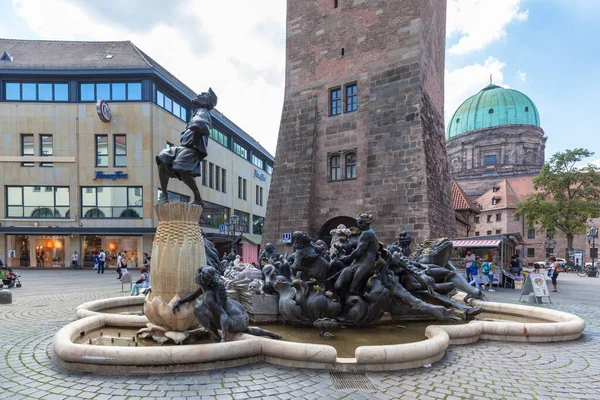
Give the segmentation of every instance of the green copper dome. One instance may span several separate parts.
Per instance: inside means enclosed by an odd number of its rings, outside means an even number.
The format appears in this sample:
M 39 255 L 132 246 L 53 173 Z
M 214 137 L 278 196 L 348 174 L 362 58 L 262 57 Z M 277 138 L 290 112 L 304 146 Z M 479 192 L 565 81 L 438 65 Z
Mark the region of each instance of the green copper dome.
M 464 133 L 476 130 L 505 125 L 527 125 L 540 126 L 539 113 L 534 103 L 524 94 L 516 90 L 503 88 L 494 84 L 490 84 L 478 93 L 464 101 L 458 108 L 449 122 L 447 133 L 447 138 L 449 139 Z

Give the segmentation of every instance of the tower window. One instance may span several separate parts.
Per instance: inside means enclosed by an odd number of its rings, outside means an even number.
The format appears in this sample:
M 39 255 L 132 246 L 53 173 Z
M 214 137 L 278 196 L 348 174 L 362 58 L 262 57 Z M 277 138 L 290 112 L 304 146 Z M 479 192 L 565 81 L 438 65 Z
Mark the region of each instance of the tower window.
M 346 91 L 346 112 L 351 112 L 356 110 L 357 108 L 357 87 L 356 83 L 354 84 L 348 85 L 345 87 Z
M 459 123 L 460 122 L 460 118 L 457 118 L 456 121 L 456 123 Z
M 332 156 L 330 159 L 330 179 L 333 181 L 342 179 L 341 178 L 341 171 L 340 160 L 340 156 L 336 155 L 337 156 Z
M 491 107 L 488 111 L 489 114 L 493 114 L 494 111 Z
M 527 111 L 528 113 L 529 109 L 526 105 L 525 110 L 526 113 Z
M 334 0 L 334 8 L 338 8 L 338 0 Z
M 342 100 L 341 96 L 342 92 L 340 87 L 335 89 L 330 90 L 330 115 L 333 116 L 341 114 L 342 108 Z
M 349 153 L 345 156 L 346 174 L 345 178 L 348 179 L 352 179 L 356 178 L 356 153 Z
M 341 56 L 343 57 L 345 54 L 345 50 L 342 46 L 341 51 Z

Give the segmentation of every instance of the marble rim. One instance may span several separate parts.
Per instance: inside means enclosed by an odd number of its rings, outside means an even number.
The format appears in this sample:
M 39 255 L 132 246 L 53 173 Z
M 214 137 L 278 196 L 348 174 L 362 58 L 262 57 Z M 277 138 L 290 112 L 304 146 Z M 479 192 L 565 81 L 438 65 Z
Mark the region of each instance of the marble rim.
M 471 300 L 472 305 L 484 305 L 487 312 L 509 317 L 514 316 L 535 318 L 546 322 L 530 323 L 495 321 L 475 321 L 460 325 L 429 325 L 425 331 L 426 340 L 411 343 L 379 346 L 361 346 L 356 349 L 354 358 L 339 358 L 334 346 L 280 341 L 238 333 L 232 341 L 224 343 L 151 347 L 108 347 L 74 343 L 75 339 L 83 333 L 106 326 L 144 327 L 147 322 L 146 317 L 99 313 L 99 310 L 127 305 L 143 305 L 143 297 L 122 297 L 85 303 L 77 308 L 77 316 L 81 318 L 60 329 L 53 339 L 53 347 L 61 365 L 68 370 L 100 373 L 131 372 L 166 373 L 217 369 L 258 362 L 263 362 L 292 367 L 344 371 L 389 371 L 421 367 L 443 359 L 447 346 L 473 343 L 481 339 L 522 342 L 556 342 L 578 339 L 585 328 L 585 321 L 576 315 L 560 311 L 536 307 Z

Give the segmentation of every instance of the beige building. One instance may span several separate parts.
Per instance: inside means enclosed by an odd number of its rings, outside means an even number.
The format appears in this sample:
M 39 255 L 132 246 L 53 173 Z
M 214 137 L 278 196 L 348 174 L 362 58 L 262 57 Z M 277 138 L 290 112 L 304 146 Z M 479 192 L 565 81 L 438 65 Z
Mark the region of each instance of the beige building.
M 10 40 L 0 39 L 0 183 L 0 258 L 11 267 L 26 266 L 62 267 L 70 265 L 73 253 L 77 251 L 85 265 L 90 265 L 93 251 L 106 250 L 111 265 L 119 252 L 127 252 L 129 267 L 141 267 L 144 252 L 150 252 L 157 221 L 152 205 L 161 197 L 154 156 L 167 146 L 179 144 L 180 134 L 193 111 L 190 101 L 196 94 L 130 42 L 71 42 Z M 229 249 L 233 232 L 220 228 L 237 215 L 236 235 L 242 233 L 243 256 L 250 261 L 257 258 L 271 177 L 273 157 L 253 139 L 217 110 L 213 110 L 213 128 L 202 175 L 197 181 L 206 205 L 200 222 L 204 231 L 222 252 Z M 175 178 L 169 184 L 170 198 L 189 202 L 191 191 Z M 104 100 L 110 110 L 110 120 L 98 110 L 99 100 Z

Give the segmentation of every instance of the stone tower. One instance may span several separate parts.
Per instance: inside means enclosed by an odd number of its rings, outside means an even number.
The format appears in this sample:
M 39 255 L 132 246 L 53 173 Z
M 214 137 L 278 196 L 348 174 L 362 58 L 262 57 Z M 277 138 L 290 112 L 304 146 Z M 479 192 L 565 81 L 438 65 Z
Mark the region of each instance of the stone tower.
M 263 234 L 263 242 L 282 243 L 282 234 L 299 230 L 307 232 L 315 238 L 328 238 L 329 231 L 340 223 L 352 225 L 357 214 L 366 211 L 375 215 L 374 227 L 380 241 L 389 244 L 402 229 L 419 239 L 454 235 L 454 224 L 443 120 L 446 0 L 289 0 L 287 7 L 286 87 L 273 176 Z

